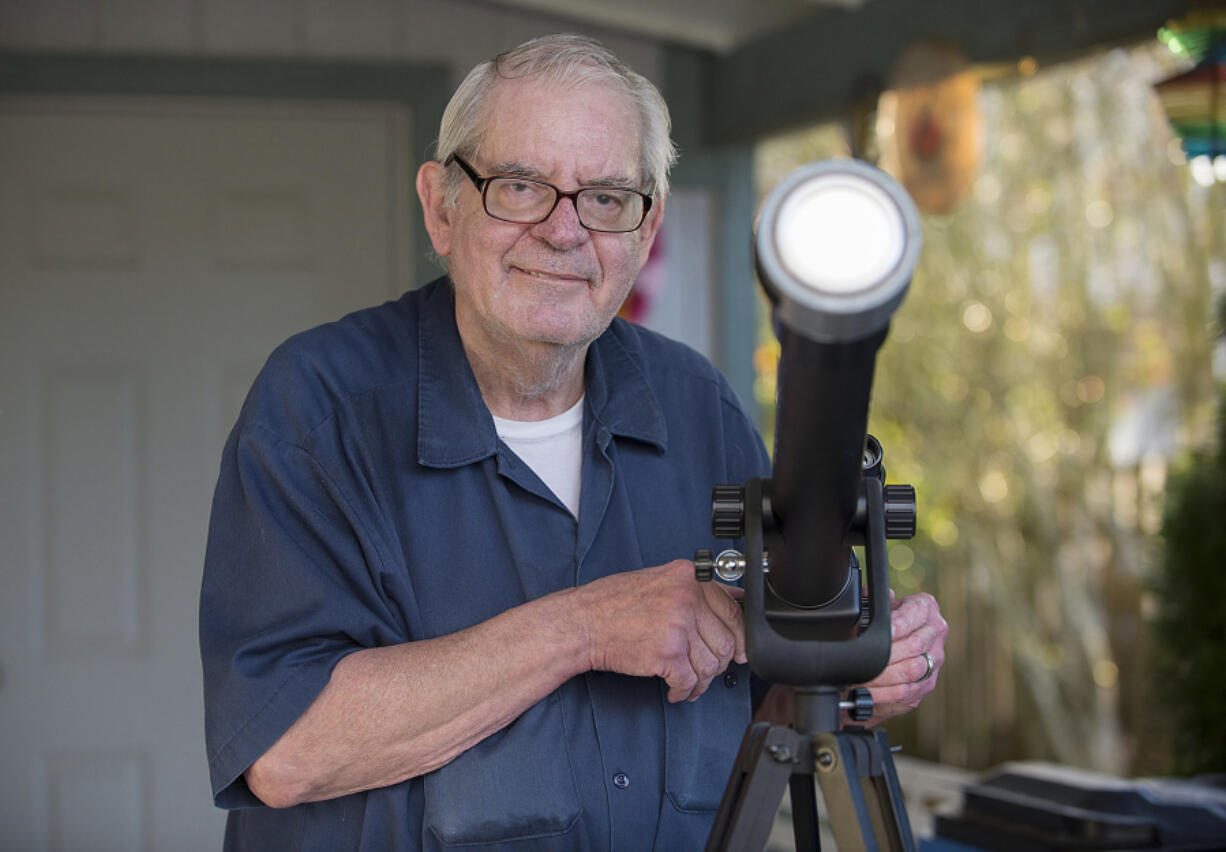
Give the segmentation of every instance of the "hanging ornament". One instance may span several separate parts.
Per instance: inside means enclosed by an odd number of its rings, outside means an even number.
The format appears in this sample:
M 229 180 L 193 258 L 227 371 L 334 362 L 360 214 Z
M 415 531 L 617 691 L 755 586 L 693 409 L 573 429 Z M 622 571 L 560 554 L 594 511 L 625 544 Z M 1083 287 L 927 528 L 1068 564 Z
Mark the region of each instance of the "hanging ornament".
M 1190 70 L 1156 84 L 1155 88 L 1174 133 L 1179 139 L 1194 178 L 1203 185 L 1211 185 L 1215 180 L 1226 182 L 1226 7 L 1218 6 L 1191 11 L 1186 17 L 1168 22 L 1159 32 L 1159 39 L 1176 55 L 1197 63 Z
M 903 184 L 922 211 L 929 213 L 949 213 L 971 192 L 980 160 L 981 144 L 981 117 L 977 101 L 979 79 L 958 47 L 941 42 L 923 41 L 910 45 L 899 58 L 891 78 L 889 90 L 883 93 L 878 108 L 878 133 L 882 166 Z

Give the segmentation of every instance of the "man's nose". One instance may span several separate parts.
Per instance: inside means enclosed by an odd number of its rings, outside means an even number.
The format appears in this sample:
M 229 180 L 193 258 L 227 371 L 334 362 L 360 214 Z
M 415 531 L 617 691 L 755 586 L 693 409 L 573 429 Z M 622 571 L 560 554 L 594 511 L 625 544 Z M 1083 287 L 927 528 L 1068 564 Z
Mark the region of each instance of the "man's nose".
M 534 233 L 541 239 L 556 249 L 563 250 L 572 248 L 590 239 L 590 232 L 579 222 L 574 198 L 560 198 L 554 209 L 546 219 L 534 226 Z

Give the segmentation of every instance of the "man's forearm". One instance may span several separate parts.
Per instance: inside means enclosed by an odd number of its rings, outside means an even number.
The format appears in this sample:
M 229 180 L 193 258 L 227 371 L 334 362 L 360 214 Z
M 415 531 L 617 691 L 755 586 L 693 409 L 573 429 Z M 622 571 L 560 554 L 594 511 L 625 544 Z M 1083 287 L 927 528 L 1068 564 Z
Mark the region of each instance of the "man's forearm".
M 667 685 L 669 701 L 695 700 L 732 659 L 745 662 L 744 634 L 735 591 L 714 583 L 697 583 L 692 562 L 676 560 L 665 565 L 619 573 L 521 605 L 466 630 L 434 639 L 355 652 L 338 663 L 328 684 L 298 720 L 245 774 L 252 791 L 265 803 L 281 807 L 391 785 L 438 768 L 494 732 L 500 730 L 571 677 L 594 668 L 639 677 L 661 677 Z
M 590 668 L 589 643 L 582 617 L 570 599 L 576 590 L 565 590 L 507 611 L 487 621 L 452 635 L 394 646 L 366 649 L 349 654 L 337 664 L 326 687 L 290 729 L 247 770 L 246 777 L 252 792 L 270 806 L 284 807 L 390 785 L 436 769 L 507 724 L 570 678 Z

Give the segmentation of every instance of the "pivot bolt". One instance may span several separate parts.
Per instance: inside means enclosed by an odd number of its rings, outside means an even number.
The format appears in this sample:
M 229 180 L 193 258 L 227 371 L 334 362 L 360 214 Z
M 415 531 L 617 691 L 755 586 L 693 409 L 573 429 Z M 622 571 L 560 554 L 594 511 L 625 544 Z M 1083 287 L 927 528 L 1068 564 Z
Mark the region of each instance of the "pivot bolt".
M 745 557 L 738 551 L 730 549 L 721 552 L 716 558 L 714 564 L 714 572 L 722 581 L 730 583 L 739 580 L 744 574 L 746 566 Z
M 818 769 L 824 772 L 829 772 L 833 770 L 837 764 L 837 758 L 833 751 L 827 747 L 822 747 L 816 752 L 815 761 Z
M 773 760 L 779 763 L 796 763 L 797 759 L 786 745 L 770 745 L 767 750 Z

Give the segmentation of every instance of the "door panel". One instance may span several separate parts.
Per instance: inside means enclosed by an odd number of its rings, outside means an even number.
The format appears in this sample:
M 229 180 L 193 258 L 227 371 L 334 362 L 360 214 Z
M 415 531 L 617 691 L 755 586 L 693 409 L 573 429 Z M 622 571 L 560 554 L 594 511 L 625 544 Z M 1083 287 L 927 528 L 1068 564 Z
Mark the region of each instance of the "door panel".
M 294 332 L 394 296 L 408 286 L 408 118 L 398 107 L 226 102 L 12 99 L 0 101 L 0 579 L 0 848 L 28 850 L 218 849 L 224 816 L 211 805 L 205 756 L 196 611 L 209 504 L 222 444 L 255 372 L 274 346 Z

